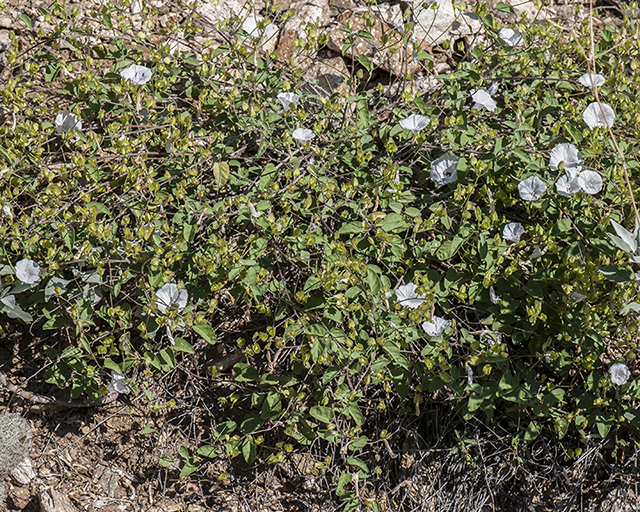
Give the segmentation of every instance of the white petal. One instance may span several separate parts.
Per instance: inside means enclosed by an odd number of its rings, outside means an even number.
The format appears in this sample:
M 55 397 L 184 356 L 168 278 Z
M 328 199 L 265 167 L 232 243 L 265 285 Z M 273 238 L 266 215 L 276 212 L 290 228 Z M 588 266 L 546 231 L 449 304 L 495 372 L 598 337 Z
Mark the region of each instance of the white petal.
M 517 30 L 509 28 L 504 28 L 499 31 L 499 37 L 509 46 L 518 46 L 522 44 L 523 40 L 521 33 Z
M 431 170 L 430 179 L 439 186 L 455 182 L 457 179 L 457 168 L 460 158 L 456 156 L 448 154 L 446 154 L 431 162 Z
M 437 337 L 441 336 L 445 329 L 451 325 L 451 320 L 446 320 L 442 318 L 438 317 L 434 315 L 432 322 L 422 322 L 422 327 L 429 336 L 433 337 Z
M 541 250 L 539 246 L 535 245 L 533 250 L 530 256 L 530 259 L 536 259 L 542 256 L 543 256 L 546 251 L 546 247 L 545 250 Z
M 416 292 L 417 287 L 418 286 L 411 282 L 407 284 L 400 286 L 395 290 L 398 301 L 401 305 L 410 307 L 414 309 L 418 307 L 423 303 L 426 296 Z
M 499 83 L 498 82 L 494 82 L 487 90 L 487 93 L 491 96 L 495 95 L 497 92 L 499 87 Z
M 112 371 L 112 378 L 111 382 L 107 387 L 111 392 L 115 392 L 123 394 L 127 394 L 130 393 L 130 388 L 126 384 L 126 379 L 124 375 Z
M 56 129 L 58 134 L 66 133 L 73 129 L 82 130 L 82 121 L 75 114 L 70 112 L 65 109 L 56 116 L 55 121 Z
M 597 127 L 602 127 L 613 126 L 615 119 L 615 114 L 612 108 L 608 105 L 603 103 L 599 104 L 596 102 L 592 102 L 585 110 L 583 114 L 583 119 L 590 129 Z
M 299 141 L 303 142 L 307 142 L 315 138 L 315 134 L 312 130 L 304 128 L 299 128 L 294 130 L 292 134 L 293 138 Z
M 526 232 L 524 228 L 521 223 L 517 222 L 512 222 L 504 226 L 502 235 L 504 239 L 513 242 L 518 242 L 521 236 Z
M 592 89 L 599 86 L 603 85 L 605 83 L 605 79 L 602 75 L 598 74 L 593 74 L 587 73 L 583 75 L 578 79 L 580 84 L 588 88 Z
M 246 32 L 254 39 L 259 39 L 263 37 L 268 37 L 278 30 L 274 24 L 270 23 L 263 29 L 262 29 L 257 25 L 265 19 L 261 16 L 257 16 L 251 15 L 246 18 L 242 25 L 242 29 Z
M 578 149 L 573 144 L 567 143 L 562 143 L 555 146 L 551 151 L 550 156 L 549 165 L 552 170 L 557 170 L 560 163 L 564 163 L 565 170 L 570 170 L 573 172 L 578 172 L 581 170 L 583 163 L 583 159 Z
M 538 199 L 543 195 L 546 190 L 546 184 L 536 176 L 531 176 L 525 180 L 521 181 L 518 185 L 519 194 L 522 199 L 528 201 L 534 201 Z
M 603 181 L 600 175 L 596 171 L 585 170 L 580 173 L 577 179 L 577 182 L 584 192 L 591 195 L 596 194 L 602 190 L 603 186 Z
M 609 371 L 611 379 L 614 384 L 622 386 L 626 383 L 630 376 L 630 372 L 628 368 L 625 364 L 621 363 L 616 363 L 610 366 Z
M 297 94 L 290 92 L 284 93 L 279 93 L 276 98 L 280 101 L 283 106 L 283 110 L 286 112 L 290 110 L 290 104 L 297 104 L 299 100 L 299 96 Z
M 18 279 L 24 283 L 28 284 L 32 284 L 37 282 L 40 278 L 40 268 L 38 264 L 31 260 L 27 259 L 22 259 L 16 263 L 15 268 L 15 274 Z
M 493 286 L 490 286 L 489 291 L 489 293 L 490 299 L 492 303 L 497 305 L 501 300 L 500 296 L 496 294 L 496 293 Z
M 416 135 L 429 124 L 429 118 L 418 114 L 413 114 L 405 119 L 399 122 L 400 126 L 404 129 L 409 130 L 415 135 Z
M 472 99 L 475 103 L 474 106 L 477 110 L 483 107 L 493 112 L 498 105 L 488 92 L 484 90 L 480 90 L 472 92 Z
M 571 180 L 569 176 L 563 174 L 556 182 L 556 189 L 559 194 L 565 196 L 571 196 L 575 194 L 580 191 L 580 186 L 578 183 L 577 179 Z
M 158 310 L 162 313 L 166 313 L 167 308 L 175 308 L 179 311 L 182 311 L 186 306 L 188 298 L 188 292 L 184 289 L 179 289 L 175 283 L 167 283 L 156 292 L 156 303 Z
M 151 69 L 141 65 L 132 64 L 128 67 L 120 72 L 120 75 L 125 79 L 130 81 L 134 85 L 143 85 L 149 81 L 152 77 L 152 73 Z

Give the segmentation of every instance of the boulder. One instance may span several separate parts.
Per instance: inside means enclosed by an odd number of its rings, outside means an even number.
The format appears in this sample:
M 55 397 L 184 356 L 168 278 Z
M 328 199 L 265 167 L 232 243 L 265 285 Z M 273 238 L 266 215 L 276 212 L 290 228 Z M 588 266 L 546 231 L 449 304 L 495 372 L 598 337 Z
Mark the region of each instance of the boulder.
M 342 30 L 350 22 L 352 33 L 363 31 L 372 34 L 373 38 L 357 37 L 352 45 L 345 52 L 346 57 L 355 60 L 361 55 L 366 56 L 373 65 L 386 71 L 398 77 L 402 77 L 407 72 L 414 74 L 421 69 L 421 65 L 416 56 L 423 49 L 411 39 L 405 44 L 403 38 L 403 17 L 399 6 L 385 4 L 368 8 L 360 8 L 345 12 L 338 16 L 336 23 L 330 25 L 330 37 L 327 47 L 340 54 L 350 33 Z M 373 26 L 367 26 L 367 19 L 373 19 Z
M 458 10 L 453 7 L 452 0 L 438 0 L 425 8 L 424 5 L 430 0 L 409 0 L 409 5 L 412 9 L 415 24 L 413 38 L 421 45 L 438 45 L 447 40 L 454 40 L 464 37 L 470 37 L 472 45 L 474 39 L 482 36 L 483 28 L 482 23 L 475 14 Z
M 290 4 L 289 8 L 294 10 L 295 14 L 285 22 L 281 30 L 280 37 L 277 46 L 277 52 L 279 60 L 283 61 L 287 61 L 300 52 L 300 46 L 296 46 L 296 40 L 302 40 L 302 45 L 307 39 L 307 25 L 311 24 L 317 27 L 325 27 L 329 22 L 329 5 L 328 0 L 303 0 Z

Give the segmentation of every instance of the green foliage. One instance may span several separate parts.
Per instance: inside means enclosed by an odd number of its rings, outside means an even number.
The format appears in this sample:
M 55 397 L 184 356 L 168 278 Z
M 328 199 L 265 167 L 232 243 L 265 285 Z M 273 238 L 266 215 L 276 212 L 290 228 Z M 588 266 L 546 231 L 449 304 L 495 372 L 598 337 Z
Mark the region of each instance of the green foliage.
M 545 430 L 574 439 L 598 432 L 603 437 L 623 423 L 640 428 L 638 380 L 616 389 L 606 373 L 609 362 L 620 357 L 633 366 L 637 349 L 637 279 L 624 252 L 635 254 L 632 241 L 608 228 L 614 220 L 630 228 L 631 205 L 618 154 L 607 129 L 589 130 L 580 116 L 593 97 L 576 79 L 587 70 L 582 49 L 590 48 L 588 20 L 577 27 L 572 41 L 552 25 L 519 25 L 527 44 L 511 48 L 497 42 L 498 22 L 480 5 L 477 10 L 487 26 L 487 38 L 455 72 L 438 77 L 441 87 L 428 96 L 406 90 L 400 103 L 366 90 L 317 98 L 245 39 L 230 32 L 228 45 L 210 44 L 193 51 L 170 53 L 168 45 L 151 46 L 142 32 L 134 33 L 114 6 L 94 10 L 90 15 L 128 36 L 94 40 L 77 27 L 80 14 L 58 5 L 52 10 L 54 32 L 26 59 L 15 46 L 6 57 L 16 72 L 0 93 L 4 104 L 17 113 L 14 127 L 0 126 L 1 202 L 12 211 L 0 223 L 3 295 L 16 298 L 2 312 L 41 331 L 73 326 L 74 344 L 61 348 L 47 347 L 47 382 L 99 401 L 106 372 L 140 368 L 147 382 L 174 369 L 181 358 L 195 356 L 216 343 L 244 351 L 245 359 L 232 369 L 238 391 L 220 398 L 221 407 L 247 406 L 244 416 L 216 424 L 212 438 L 194 452 L 181 446 L 182 477 L 196 470 L 206 458 L 225 456 L 279 463 L 291 449 L 318 445 L 341 454 L 334 466 L 318 457 L 313 471 L 333 478 L 337 494 L 354 505 L 354 484 L 363 488 L 376 478 L 374 455 L 388 437 L 382 417 L 419 411 L 426 398 L 455 403 L 465 420 L 478 415 L 513 425 L 514 442 L 530 443 Z M 595 45 L 596 69 L 610 80 L 598 93 L 618 115 L 613 131 L 630 171 L 636 172 L 640 125 L 635 100 L 639 76 L 625 56 L 637 54 L 633 40 L 622 36 L 637 30 L 636 22 L 627 18 L 623 30 L 604 29 Z M 587 165 L 604 177 L 604 189 L 597 195 L 559 196 L 553 184 L 562 173 L 548 169 L 549 151 L 560 142 L 576 143 Z M 456 182 L 438 188 L 430 181 L 430 163 L 447 152 L 460 157 Z M 498 106 L 494 112 L 473 108 L 469 91 L 499 84 Z M 259 316 L 262 325 L 233 341 L 223 327 L 225 318 Z M 518 182 L 535 174 L 547 184 L 547 192 L 534 202 L 523 202 L 518 195 Z M 42 266 L 40 280 L 26 287 L 17 282 L 13 265 L 25 257 Z M 118 74 L 132 63 L 144 64 L 154 72 L 148 84 L 133 85 Z M 64 108 L 81 118 L 84 128 L 58 134 L 52 122 Z M 397 303 L 396 288 L 412 281 L 423 300 L 415 309 Z M 188 293 L 186 305 L 177 299 L 163 309 L 156 293 L 167 282 Z M 428 127 L 415 136 L 397 124 L 415 111 L 432 119 Z M 523 222 L 526 233 L 518 243 L 504 240 L 501 229 L 509 222 Z M 454 322 L 436 337 L 427 336 L 421 325 L 437 316 Z M 274 97 L 286 89 L 300 93 L 299 104 L 285 113 Z M 316 138 L 302 145 L 290 135 L 298 127 L 312 128 Z M 45 98 L 37 87 L 40 82 L 56 82 L 64 93 Z M 179 29 L 194 46 L 198 26 L 190 20 Z M 159 464 L 170 467 L 174 457 L 165 454 Z M 275 431 L 281 440 L 264 443 Z M 344 43 L 353 46 L 357 32 Z M 368 71 L 373 63 L 359 59 Z

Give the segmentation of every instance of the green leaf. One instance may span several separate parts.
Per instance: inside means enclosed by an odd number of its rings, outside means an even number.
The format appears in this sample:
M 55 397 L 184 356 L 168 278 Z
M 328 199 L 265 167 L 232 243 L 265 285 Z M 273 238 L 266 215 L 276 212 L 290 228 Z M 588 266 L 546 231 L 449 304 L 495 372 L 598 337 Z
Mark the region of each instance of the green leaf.
M 256 446 L 255 442 L 251 439 L 247 438 L 243 443 L 241 449 L 243 456 L 245 460 L 248 464 L 252 463 L 255 459 L 257 454 L 256 453 Z
M 247 363 L 237 363 L 233 368 L 234 372 L 236 373 L 235 380 L 241 382 L 257 381 L 259 379 L 259 375 L 258 371 Z
M 396 213 L 389 213 L 383 219 L 379 226 L 380 229 L 386 232 L 390 232 L 399 231 L 405 229 L 408 225 L 403 216 L 403 215 Z
M 338 234 L 358 234 L 363 232 L 364 228 L 362 222 L 351 222 L 345 224 L 338 230 Z
M 630 303 L 623 307 L 620 312 L 623 316 L 624 315 L 630 312 L 639 313 L 640 311 L 640 303 L 634 302 L 630 302 Z
M 369 72 L 372 72 L 373 68 L 373 64 L 371 62 L 366 56 L 361 54 L 362 55 L 358 55 L 357 59 L 360 64 Z
M 405 369 L 409 369 L 409 363 L 405 356 L 401 352 L 399 347 L 394 343 L 389 341 L 383 344 L 383 350 L 398 364 Z
M 182 468 L 179 477 L 183 477 L 187 476 L 197 470 L 199 466 L 199 462 L 197 459 L 187 460 Z
M 241 423 L 241 428 L 245 433 L 249 434 L 256 431 L 261 428 L 264 424 L 264 420 L 260 416 L 254 415 L 250 415 Z
M 535 421 L 531 421 L 528 426 L 525 432 L 524 437 L 524 441 L 528 443 L 536 439 L 539 435 L 541 431 L 541 425 Z
M 174 460 L 174 458 L 170 455 L 162 455 L 159 459 L 159 465 L 166 468 L 171 466 Z
M 1 311 L 7 314 L 11 318 L 20 319 L 26 323 L 30 323 L 33 321 L 33 317 L 28 313 L 23 310 L 20 306 L 16 304 L 15 306 L 11 307 L 5 305 Z
M 324 406 L 314 406 L 309 411 L 311 415 L 318 420 L 325 423 L 329 423 L 334 417 L 334 412 L 332 408 Z
M 350 465 L 356 467 L 364 473 L 367 474 L 369 473 L 369 470 L 367 466 L 361 459 L 354 457 L 347 457 L 346 462 Z
M 498 11 L 510 14 L 515 15 L 515 12 L 512 7 L 502 2 L 498 2 L 496 6 L 496 8 Z
M 183 235 L 184 239 L 188 242 L 192 242 L 193 241 L 198 230 L 198 224 L 196 223 L 184 223 L 183 226 Z
M 618 283 L 628 282 L 633 280 L 633 273 L 631 270 L 611 265 L 596 267 L 604 276 L 607 280 Z
M 352 473 L 343 472 L 340 477 L 338 483 L 336 490 L 336 494 L 339 496 L 343 496 L 345 494 L 343 489 L 345 485 L 351 481 L 353 477 Z
M 216 334 L 214 330 L 210 324 L 206 323 L 207 324 L 198 324 L 193 326 L 194 331 L 202 337 L 206 341 L 211 344 L 217 344 L 217 338 Z
M 228 435 L 235 431 L 237 427 L 237 423 L 231 420 L 221 423 L 215 427 L 214 432 L 216 438 L 220 438 L 225 435 Z
M 218 453 L 218 449 L 216 446 L 210 445 L 203 445 L 205 446 L 201 446 L 197 449 L 197 453 L 202 456 L 209 458 L 213 458 L 217 457 Z
M 216 162 L 213 166 L 213 174 L 216 184 L 220 187 L 224 186 L 227 182 L 229 178 L 230 174 L 230 168 L 228 162 Z
M 103 365 L 104 363 L 105 368 L 106 368 L 115 372 L 119 374 L 122 374 L 122 370 L 119 365 L 110 359 L 105 359 Z
M 353 404 L 352 404 L 348 406 L 347 411 L 349 414 L 353 419 L 358 426 L 362 426 L 364 423 L 364 418 L 361 410 L 357 405 Z
M 20 20 L 24 22 L 28 29 L 31 30 L 32 28 L 32 24 L 30 19 L 27 15 L 23 14 L 19 17 Z
M 189 353 L 189 354 L 193 354 L 195 352 L 192 346 L 184 339 L 180 337 L 176 337 L 175 339 L 174 337 L 174 343 L 173 347 L 175 351 Z

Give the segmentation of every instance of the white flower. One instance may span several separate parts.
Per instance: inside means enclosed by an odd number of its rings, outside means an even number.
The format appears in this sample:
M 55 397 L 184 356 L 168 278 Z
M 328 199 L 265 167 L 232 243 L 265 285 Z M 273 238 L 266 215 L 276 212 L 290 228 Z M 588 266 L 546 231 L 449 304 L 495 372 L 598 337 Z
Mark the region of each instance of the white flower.
M 405 25 L 402 19 L 396 23 L 396 30 L 401 33 L 403 33 L 405 29 Z
M 545 254 L 547 250 L 546 247 L 543 251 L 539 246 L 535 245 L 530 257 L 531 260 L 539 258 Z
M 410 130 L 415 136 L 429 124 L 429 118 L 425 116 L 417 114 L 412 114 L 407 118 L 399 122 L 400 126 L 406 130 Z
M 592 102 L 585 110 L 583 114 L 583 119 L 590 129 L 597 127 L 602 127 L 613 126 L 615 119 L 615 114 L 612 108 L 608 105 L 603 103 L 599 104 L 596 102 Z
M 526 232 L 524 228 L 521 223 L 517 222 L 512 222 L 504 226 L 502 235 L 504 239 L 513 242 L 518 242 L 521 236 Z
M 493 112 L 497 106 L 496 102 L 487 91 L 483 90 L 479 90 L 475 91 L 472 91 L 472 99 L 474 102 L 474 107 L 479 110 L 482 108 L 486 108 L 488 110 Z
M 609 369 L 609 373 L 611 377 L 612 382 L 617 385 L 621 386 L 625 384 L 630 376 L 630 372 L 628 368 L 625 364 L 621 363 L 616 363 L 611 365 Z
M 130 81 L 134 85 L 143 85 L 151 79 L 152 75 L 152 71 L 151 69 L 141 65 L 133 64 L 121 71 L 120 74 L 124 79 Z
M 400 286 L 395 290 L 398 301 L 401 305 L 405 306 L 405 305 L 415 309 L 423 303 L 426 296 L 416 293 L 417 285 L 411 282 L 407 284 Z
M 536 176 L 532 176 L 520 182 L 518 185 L 519 194 L 522 199 L 528 201 L 534 201 L 538 199 L 543 195 L 546 190 L 546 184 Z
M 299 128 L 294 130 L 292 134 L 293 138 L 301 142 L 307 142 L 315 138 L 315 134 L 312 130 L 304 128 Z
M 433 322 L 422 322 L 422 327 L 427 334 L 432 337 L 437 337 L 441 336 L 444 330 L 452 324 L 451 320 L 446 320 L 442 318 L 433 315 Z
M 250 202 L 248 202 L 248 206 L 250 211 L 250 214 L 252 218 L 260 218 L 263 214 L 263 212 L 260 212 L 256 210 L 254 205 Z
M 184 289 L 179 290 L 175 283 L 167 283 L 156 292 L 156 302 L 158 310 L 162 313 L 166 313 L 167 308 L 171 308 L 175 307 L 178 311 L 182 311 L 185 307 L 187 303 L 188 295 L 187 291 Z
M 111 393 L 115 392 L 123 394 L 127 394 L 130 393 L 130 388 L 126 384 L 126 380 L 125 376 L 121 374 L 116 372 L 111 373 L 112 378 L 111 383 L 106 387 Z
M 523 38 L 520 32 L 517 30 L 509 28 L 504 28 L 499 31 L 499 36 L 507 45 L 512 47 L 521 45 L 523 41 Z
M 272 23 L 270 23 L 263 29 L 257 25 L 264 20 L 264 17 L 251 15 L 245 19 L 242 26 L 242 30 L 248 33 L 251 38 L 255 39 L 259 39 L 263 37 L 269 37 L 277 31 L 277 27 Z
M 55 124 L 58 135 L 59 134 L 67 133 L 73 129 L 82 130 L 82 122 L 77 115 L 66 110 L 64 110 L 58 114 L 55 119 Z
M 587 73 L 583 75 L 578 79 L 579 83 L 584 86 L 592 89 L 599 86 L 603 85 L 605 82 L 605 78 L 599 74 L 595 74 Z
M 580 191 L 580 186 L 577 179 L 573 179 L 568 175 L 565 174 L 559 178 L 556 182 L 556 189 L 559 194 L 565 196 L 572 196 Z
M 578 149 L 572 143 L 562 143 L 555 146 L 551 151 L 550 156 L 549 165 L 552 170 L 558 170 L 560 163 L 564 163 L 564 169 L 568 172 L 570 171 L 576 173 L 580 171 L 583 163 L 583 159 Z
M 585 170 L 578 175 L 577 182 L 584 192 L 591 195 L 596 194 L 602 190 L 603 186 L 603 181 L 601 177 L 597 172 L 589 170 Z
M 467 383 L 470 387 L 473 383 L 473 372 L 472 368 L 469 364 L 465 364 L 465 367 L 467 375 Z
M 297 104 L 299 100 L 299 96 L 297 94 L 290 92 L 285 92 L 277 94 L 277 99 L 282 103 L 284 112 L 290 111 L 290 104 Z
M 14 217 L 12 209 L 10 205 L 5 205 L 7 204 L 3 205 L 2 210 L 3 214 L 9 218 L 11 220 L 13 220 Z
M 491 96 L 492 96 L 497 93 L 499 87 L 499 83 L 498 82 L 494 82 L 487 90 L 487 93 Z
M 16 263 L 15 268 L 15 274 L 18 279 L 24 283 L 28 284 L 32 284 L 37 282 L 40 278 L 40 268 L 38 264 L 33 261 L 29 259 L 22 259 Z
M 497 295 L 495 291 L 493 286 L 490 286 L 489 290 L 489 294 L 491 302 L 496 305 L 500 302 L 501 302 L 501 299 L 499 295 Z
M 430 167 L 431 169 L 430 179 L 439 186 L 455 182 L 457 179 L 457 166 L 460 158 L 456 156 L 448 154 L 445 154 L 432 162 Z

